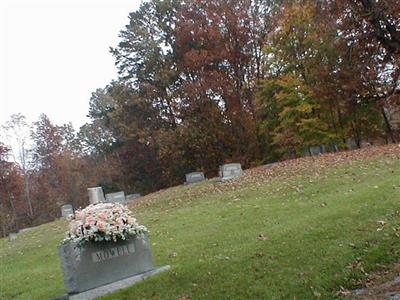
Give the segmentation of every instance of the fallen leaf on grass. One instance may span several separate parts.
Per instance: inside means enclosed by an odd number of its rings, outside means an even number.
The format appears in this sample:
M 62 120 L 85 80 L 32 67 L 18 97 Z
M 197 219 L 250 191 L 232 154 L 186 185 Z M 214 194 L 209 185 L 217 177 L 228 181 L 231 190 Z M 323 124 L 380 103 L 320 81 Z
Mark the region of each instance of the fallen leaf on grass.
M 264 241 L 268 239 L 264 234 L 259 234 L 258 237 L 259 242 L 260 241 Z
M 352 294 L 352 292 L 350 290 L 346 289 L 345 288 L 341 286 L 339 291 L 335 294 L 338 296 L 345 297 L 351 296 Z
M 259 251 L 257 252 L 256 253 L 256 257 L 261 257 L 265 256 L 265 253 L 263 251 Z

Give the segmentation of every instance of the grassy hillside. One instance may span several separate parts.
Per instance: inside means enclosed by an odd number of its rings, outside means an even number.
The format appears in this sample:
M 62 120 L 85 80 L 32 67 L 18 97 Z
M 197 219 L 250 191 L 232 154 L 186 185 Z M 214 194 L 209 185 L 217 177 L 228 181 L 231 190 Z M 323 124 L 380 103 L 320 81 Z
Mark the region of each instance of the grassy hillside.
M 390 267 L 392 263 L 400 260 L 400 147 L 396 145 L 328 155 L 316 158 L 307 158 L 279 163 L 270 168 L 261 167 L 246 171 L 244 177 L 238 180 L 223 183 L 212 180 L 194 185 L 176 187 L 148 195 L 133 207 L 138 219 L 150 229 L 154 258 L 157 265 L 171 264 L 172 269 L 168 272 L 158 275 L 132 287 L 109 296 L 104 299 L 329 299 L 337 297 L 338 290 L 362 286 L 369 278 L 370 271 Z M 0 240 L 0 299 L 47 299 L 64 293 L 62 277 L 57 251 L 66 224 L 62 221 L 56 221 L 18 235 L 17 241 L 10 242 L 6 239 Z

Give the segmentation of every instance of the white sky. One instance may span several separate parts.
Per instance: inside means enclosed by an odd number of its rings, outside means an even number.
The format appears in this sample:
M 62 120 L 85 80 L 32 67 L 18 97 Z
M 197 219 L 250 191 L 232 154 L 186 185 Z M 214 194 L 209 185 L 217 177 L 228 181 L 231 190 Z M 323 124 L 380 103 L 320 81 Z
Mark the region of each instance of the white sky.
M 76 129 L 87 122 L 88 106 L 90 95 L 97 88 L 102 88 L 118 75 L 114 63 L 114 59 L 109 52 L 109 46 L 116 46 L 119 41 L 118 35 L 128 22 L 128 14 L 139 7 L 141 0 L 0 0 L 0 125 L 4 124 L 11 114 L 20 112 L 26 116 L 29 122 L 36 121 L 41 113 L 48 115 L 52 122 L 59 125 L 71 121 Z

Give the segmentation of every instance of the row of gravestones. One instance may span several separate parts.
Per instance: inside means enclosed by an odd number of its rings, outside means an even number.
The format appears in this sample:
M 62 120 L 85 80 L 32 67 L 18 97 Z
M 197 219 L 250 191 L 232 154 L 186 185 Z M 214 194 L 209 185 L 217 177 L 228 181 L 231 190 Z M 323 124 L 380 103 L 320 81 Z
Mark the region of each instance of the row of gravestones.
M 225 164 L 219 167 L 219 176 L 221 181 L 225 181 L 230 180 L 234 178 L 239 177 L 243 175 L 243 171 L 240 163 L 232 163 L 228 164 Z M 186 174 L 186 184 L 190 184 L 200 182 L 206 180 L 205 176 L 203 172 L 194 172 Z
M 101 202 L 116 203 L 121 203 L 125 204 L 133 201 L 141 196 L 141 194 L 137 193 L 126 195 L 123 191 L 114 193 L 109 193 L 104 196 L 103 191 L 101 187 L 88 188 L 89 202 L 93 204 Z M 70 215 L 73 215 L 73 206 L 70 204 L 66 204 L 61 207 L 61 215 L 64 219 Z
M 115 203 L 125 203 L 133 201 L 138 198 L 141 197 L 141 193 L 135 193 L 127 195 L 122 191 L 118 192 L 111 193 L 105 194 L 105 198 L 103 191 L 101 187 L 93 187 L 95 188 L 90 188 L 88 189 L 89 199 L 90 203 L 93 204 L 100 202 Z
M 322 144 L 321 145 L 317 145 L 309 147 L 304 149 L 304 156 L 314 156 L 323 154 L 327 152 L 328 152 L 327 149 L 326 145 Z M 348 138 L 346 141 L 347 148 L 353 150 L 358 148 L 358 146 L 356 142 L 353 138 Z M 329 150 L 334 152 L 338 152 L 339 150 L 338 146 L 336 144 L 332 144 L 329 148 L 331 148 Z M 371 145 L 369 142 L 364 141 L 360 144 L 361 148 L 367 147 Z

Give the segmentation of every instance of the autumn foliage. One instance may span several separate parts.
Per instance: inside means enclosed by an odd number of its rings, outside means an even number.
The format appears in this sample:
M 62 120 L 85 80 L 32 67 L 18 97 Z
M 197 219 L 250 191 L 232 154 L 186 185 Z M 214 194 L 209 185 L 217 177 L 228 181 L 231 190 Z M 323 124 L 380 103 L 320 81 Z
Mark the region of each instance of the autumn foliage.
M 0 191 L 5 218 L 15 218 L 17 207 L 28 216 L 29 222 L 41 222 L 58 216 L 60 204 L 71 203 L 76 207 L 86 204 L 86 187 L 102 185 L 106 191 L 149 192 L 181 183 L 185 173 L 197 170 L 212 176 L 217 174 L 218 166 L 225 162 L 240 162 L 245 167 L 305 155 L 310 147 L 323 145 L 328 151 L 346 150 L 351 146 L 374 145 L 400 142 L 400 6 L 397 0 L 286 1 L 282 0 L 194 0 L 190 1 L 150 0 L 142 3 L 139 9 L 129 15 L 129 22 L 121 32 L 119 45 L 111 49 L 120 76 L 105 87 L 97 89 L 91 96 L 89 115 L 92 121 L 75 132 L 71 125 L 55 126 L 45 115 L 35 124 L 32 133 L 33 146 L 31 150 L 33 167 L 27 170 L 9 162 L 5 145 L 1 147 L 2 181 Z M 29 202 L 33 208 L 30 213 Z

